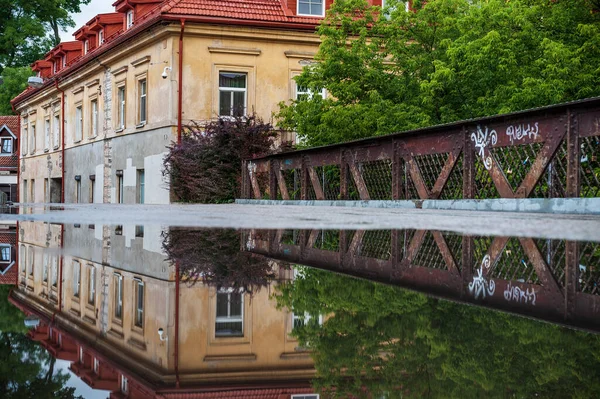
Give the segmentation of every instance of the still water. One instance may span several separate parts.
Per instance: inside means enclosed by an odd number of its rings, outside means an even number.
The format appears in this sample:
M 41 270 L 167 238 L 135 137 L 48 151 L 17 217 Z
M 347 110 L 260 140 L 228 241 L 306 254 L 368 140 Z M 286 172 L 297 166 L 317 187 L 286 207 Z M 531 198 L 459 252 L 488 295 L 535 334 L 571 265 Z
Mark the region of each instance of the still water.
M 297 228 L 263 229 L 210 229 L 151 224 L 64 223 L 24 220 L 5 223 L 0 231 L 2 298 L 0 307 L 1 397 L 168 398 L 364 398 L 598 397 L 600 385 L 600 241 L 592 235 L 579 240 L 555 234 L 484 235 L 480 230 L 463 233 L 409 226 L 370 230 Z

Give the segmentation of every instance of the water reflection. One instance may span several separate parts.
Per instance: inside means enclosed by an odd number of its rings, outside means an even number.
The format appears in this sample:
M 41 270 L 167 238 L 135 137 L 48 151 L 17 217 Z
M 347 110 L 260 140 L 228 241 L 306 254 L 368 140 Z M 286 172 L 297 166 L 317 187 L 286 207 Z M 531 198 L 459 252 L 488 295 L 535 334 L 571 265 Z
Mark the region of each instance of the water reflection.
M 487 309 L 492 308 L 598 331 L 598 278 L 600 244 L 528 238 L 492 237 L 467 237 L 436 231 L 417 230 L 371 231 L 296 230 L 192 230 L 139 226 L 62 225 L 37 222 L 19 222 L 16 257 L 18 285 L 9 298 L 16 307 L 41 321 L 28 334 L 53 356 L 70 362 L 69 369 L 90 387 L 110 391 L 111 398 L 173 396 L 185 392 L 201 399 L 219 392 L 226 397 L 294 398 L 319 392 L 324 397 L 593 397 L 600 387 L 600 336 Z M 449 302 L 400 288 L 407 288 L 454 300 Z M 8 326 L 19 324 L 7 317 Z M 477 308 L 459 303 L 484 305 Z

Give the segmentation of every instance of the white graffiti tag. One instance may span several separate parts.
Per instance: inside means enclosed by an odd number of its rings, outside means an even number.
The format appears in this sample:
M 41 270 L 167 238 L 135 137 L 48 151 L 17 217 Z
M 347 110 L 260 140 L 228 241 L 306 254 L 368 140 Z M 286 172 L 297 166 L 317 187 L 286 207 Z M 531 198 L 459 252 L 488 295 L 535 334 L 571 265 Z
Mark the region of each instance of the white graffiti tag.
M 475 142 L 475 147 L 479 149 L 479 155 L 483 161 L 484 165 L 486 169 L 490 170 L 492 165 L 492 157 L 488 154 L 486 158 L 485 148 L 490 144 L 494 146 L 497 142 L 497 134 L 495 130 L 488 131 L 487 125 L 484 132 L 478 124 L 477 128 L 477 132 L 473 132 L 471 135 L 471 141 Z
M 535 306 L 536 298 L 536 294 L 534 288 L 528 288 L 524 290 L 517 286 L 512 286 L 511 282 L 509 282 L 507 287 L 504 292 L 504 296 L 505 300 L 528 304 L 530 303 Z
M 253 173 L 256 173 L 257 166 L 256 163 L 250 162 L 247 165 L 248 171 L 250 175 L 251 177 Z
M 532 138 L 535 139 L 537 138 L 539 131 L 539 123 L 535 121 L 533 127 L 529 124 L 525 125 L 525 124 L 512 125 L 507 127 L 506 134 L 510 139 L 512 145 L 516 139 L 518 141 L 526 137 L 530 139 Z
M 472 282 L 468 286 L 469 291 L 474 297 L 474 299 L 479 299 L 480 295 L 484 299 L 487 295 L 492 296 L 495 291 L 495 282 L 492 280 L 487 280 L 483 275 L 483 267 L 489 270 L 490 264 L 490 256 L 486 255 L 483 259 L 475 277 L 474 275 Z

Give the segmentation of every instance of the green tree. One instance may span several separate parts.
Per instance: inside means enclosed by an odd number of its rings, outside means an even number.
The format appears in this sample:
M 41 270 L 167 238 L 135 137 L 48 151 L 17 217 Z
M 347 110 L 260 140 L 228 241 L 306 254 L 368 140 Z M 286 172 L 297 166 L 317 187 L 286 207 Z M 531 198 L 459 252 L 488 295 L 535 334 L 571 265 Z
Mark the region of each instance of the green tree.
M 30 67 L 26 66 L 24 67 L 8 67 L 3 70 L 2 74 L 3 82 L 0 86 L 0 115 L 7 115 L 12 114 L 12 106 L 11 108 L 10 100 L 15 97 L 27 87 L 27 78 L 33 75 Z
M 278 116 L 281 127 L 297 131 L 309 146 L 328 144 L 470 118 L 497 114 L 600 95 L 600 13 L 591 12 L 595 6 L 589 0 L 568 0 L 556 2 L 543 0 L 517 0 L 508 2 L 503 0 L 433 0 L 426 3 L 414 2 L 415 12 L 406 12 L 402 2 L 390 0 L 386 11 L 370 6 L 363 0 L 336 0 L 319 30 L 323 42 L 316 57 L 318 63 L 306 69 L 298 79 L 298 83 L 313 90 L 325 87 L 330 95 L 325 101 L 316 96 L 289 104 L 282 104 Z
M 317 371 L 316 385 L 326 396 L 349 397 L 381 396 L 392 397 L 470 398 L 528 398 L 533 397 L 556 398 L 581 398 L 594 397 L 600 388 L 600 337 L 481 308 L 439 300 L 397 288 L 318 270 L 305 268 L 294 282 L 280 285 L 276 297 L 279 305 L 299 313 L 322 314 L 328 316 L 322 326 L 314 322 L 294 329 L 301 345 L 311 347 Z

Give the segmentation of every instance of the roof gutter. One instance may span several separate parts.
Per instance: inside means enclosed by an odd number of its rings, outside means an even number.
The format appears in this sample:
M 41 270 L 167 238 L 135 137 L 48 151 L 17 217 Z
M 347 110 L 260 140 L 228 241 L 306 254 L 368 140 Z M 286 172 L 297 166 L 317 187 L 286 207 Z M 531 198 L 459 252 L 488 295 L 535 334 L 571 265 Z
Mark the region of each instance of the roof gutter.
M 172 14 L 168 15 L 163 15 L 161 19 L 167 21 L 179 21 L 183 18 L 189 22 L 213 24 L 220 24 L 237 25 L 258 27 L 277 28 L 285 28 L 312 31 L 314 32 L 321 22 L 319 19 L 319 23 L 294 23 L 265 21 L 247 20 L 237 20 L 221 17 L 214 17 L 192 16 L 181 14 Z
M 54 80 L 55 88 L 62 94 L 61 105 L 61 158 L 62 156 L 61 165 L 61 203 L 65 203 L 65 94 L 64 90 L 59 88 L 58 83 L 58 79 Z

